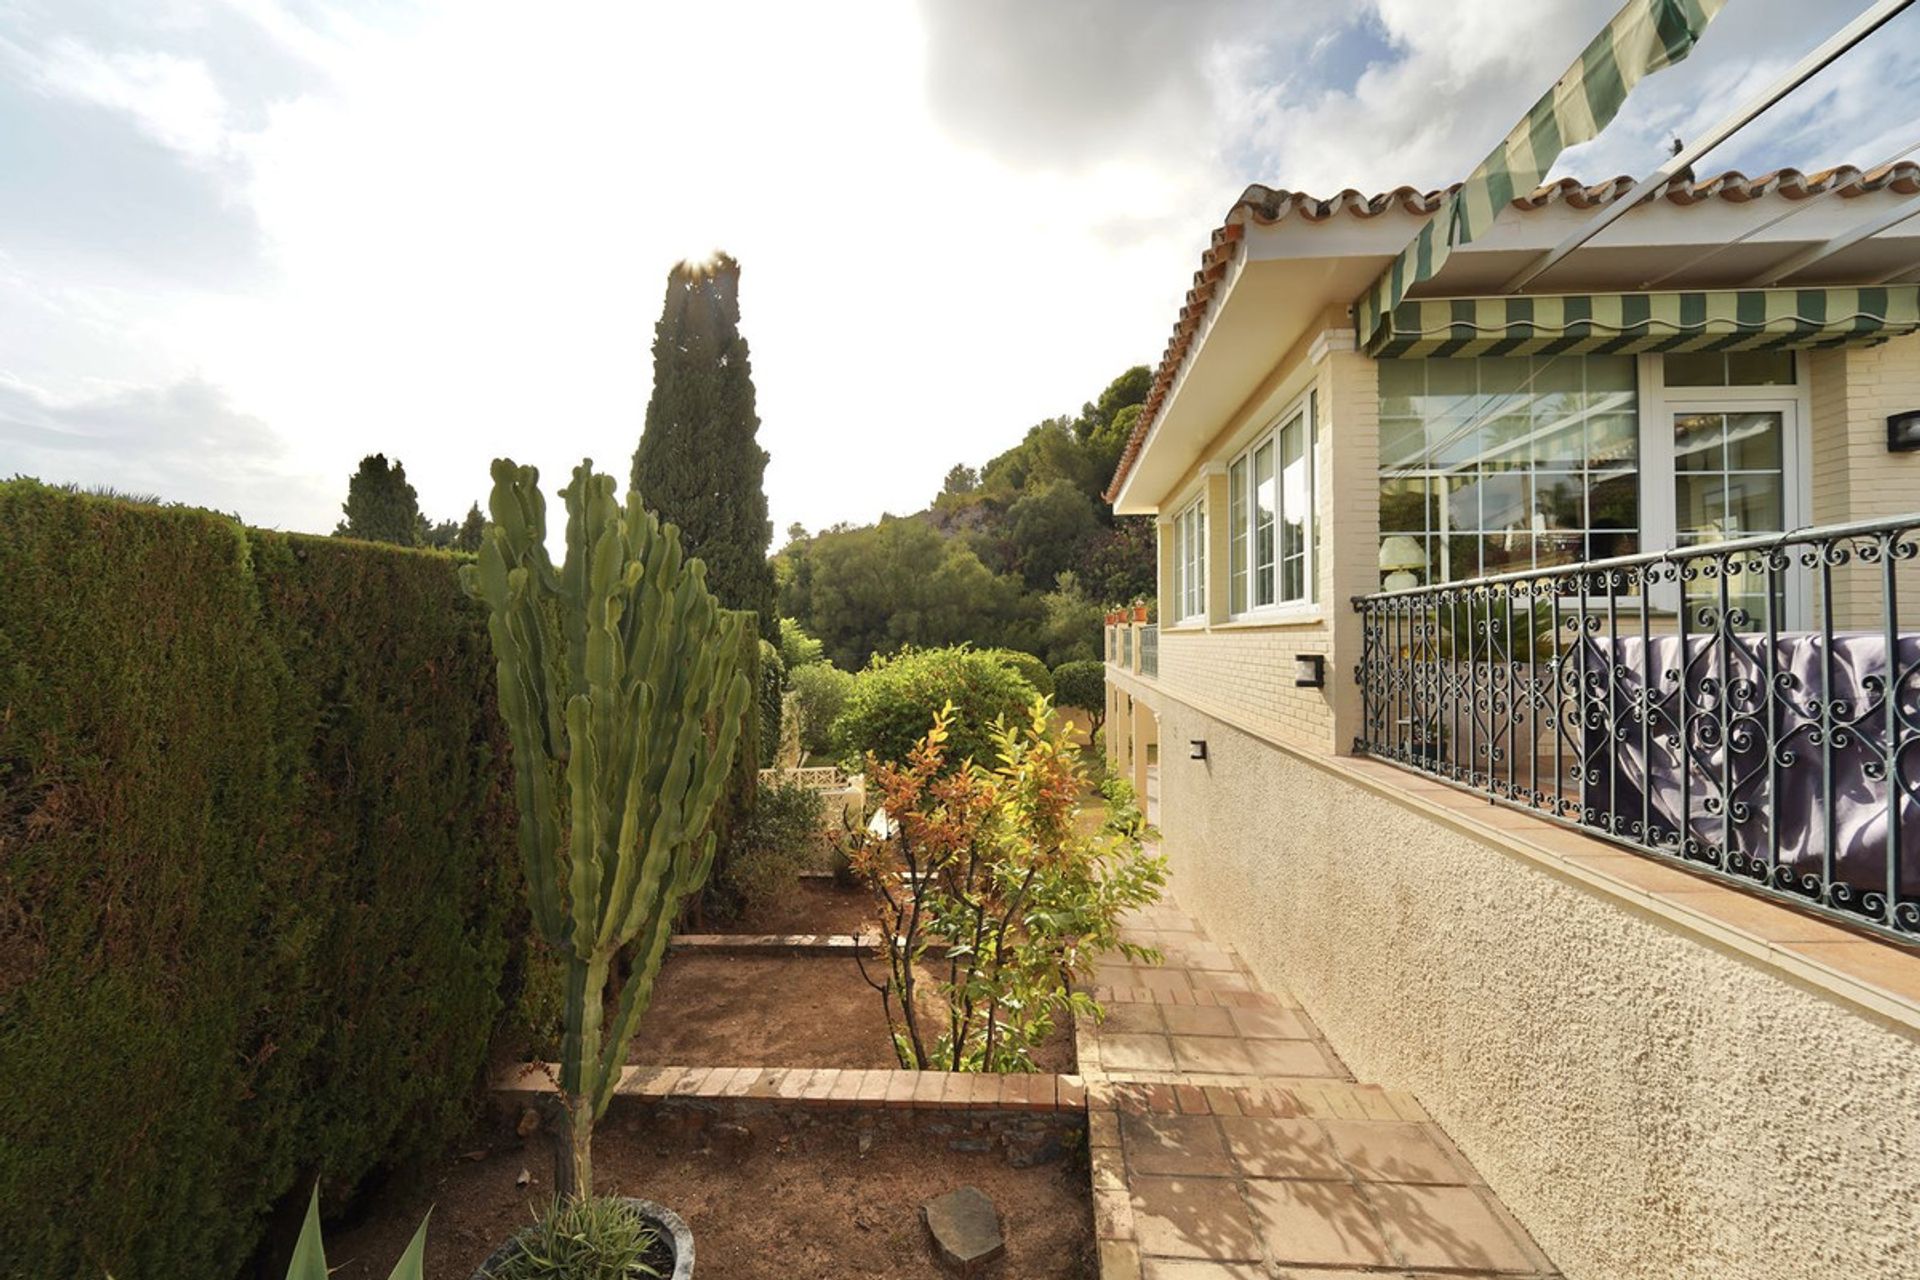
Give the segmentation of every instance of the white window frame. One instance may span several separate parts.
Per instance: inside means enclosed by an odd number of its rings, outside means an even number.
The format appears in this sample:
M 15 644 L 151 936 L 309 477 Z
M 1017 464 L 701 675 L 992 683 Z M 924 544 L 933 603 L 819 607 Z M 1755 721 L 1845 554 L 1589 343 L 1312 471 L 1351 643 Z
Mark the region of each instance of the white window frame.
M 1278 415 L 1227 462 L 1229 521 L 1237 503 L 1245 519 L 1228 527 L 1227 542 L 1229 549 L 1228 616 L 1231 621 L 1283 619 L 1292 616 L 1317 613 L 1318 566 L 1316 560 L 1319 484 L 1315 388 L 1309 387 L 1288 403 Z M 1280 439 L 1283 431 L 1298 423 L 1301 452 L 1307 471 L 1302 533 L 1300 595 L 1290 598 L 1283 595 L 1286 561 L 1282 533 L 1286 518 Z M 1258 508 L 1253 496 L 1254 458 L 1264 446 L 1273 446 L 1274 526 L 1273 601 L 1258 604 L 1256 533 Z M 1232 552 L 1235 538 L 1244 538 L 1244 563 L 1236 572 Z M 1235 472 L 1240 472 L 1245 492 L 1235 492 Z M 1237 595 L 1242 607 L 1232 607 Z
M 1173 618 L 1179 624 L 1205 622 L 1207 614 L 1206 582 L 1207 558 L 1205 497 L 1204 492 L 1182 508 L 1172 520 L 1173 554 L 1172 558 Z

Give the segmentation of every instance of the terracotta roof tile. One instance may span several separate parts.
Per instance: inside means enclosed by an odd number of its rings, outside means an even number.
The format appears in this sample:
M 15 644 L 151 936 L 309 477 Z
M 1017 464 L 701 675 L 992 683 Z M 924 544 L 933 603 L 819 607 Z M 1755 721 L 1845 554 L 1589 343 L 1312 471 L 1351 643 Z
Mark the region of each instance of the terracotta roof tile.
M 1111 502 L 1133 466 L 1237 252 L 1246 221 L 1268 226 L 1293 217 L 1320 224 L 1341 215 L 1365 220 L 1397 208 L 1418 216 L 1434 213 L 1453 187 L 1427 190 L 1406 186 L 1371 195 L 1349 188 L 1326 198 L 1255 184 L 1247 188 L 1229 210 L 1222 225 L 1214 231 L 1158 367 L 1149 395 L 1125 446 L 1105 496 Z M 1714 200 L 1743 203 L 1769 196 L 1800 200 L 1830 193 L 1844 199 L 1887 189 L 1902 195 L 1920 194 L 1920 162 L 1901 161 L 1865 171 L 1848 164 L 1807 174 L 1790 167 L 1751 177 L 1733 170 L 1702 180 L 1679 176 L 1643 198 L 1646 203 L 1662 199 L 1683 207 Z M 1598 208 L 1626 196 L 1638 180 L 1623 175 L 1591 186 L 1570 178 L 1546 184 L 1511 202 L 1514 208 L 1532 211 L 1560 202 L 1579 210 Z

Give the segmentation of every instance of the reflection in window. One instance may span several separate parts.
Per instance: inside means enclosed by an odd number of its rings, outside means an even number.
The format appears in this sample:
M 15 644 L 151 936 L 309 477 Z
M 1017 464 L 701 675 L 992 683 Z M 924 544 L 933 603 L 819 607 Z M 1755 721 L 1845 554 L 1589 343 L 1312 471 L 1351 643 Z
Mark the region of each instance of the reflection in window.
M 1427 555 L 1422 581 L 1452 580 L 1626 554 L 1639 549 L 1638 426 L 1633 357 L 1564 355 L 1468 359 L 1386 359 L 1379 361 L 1381 424 L 1381 538 L 1412 537 Z

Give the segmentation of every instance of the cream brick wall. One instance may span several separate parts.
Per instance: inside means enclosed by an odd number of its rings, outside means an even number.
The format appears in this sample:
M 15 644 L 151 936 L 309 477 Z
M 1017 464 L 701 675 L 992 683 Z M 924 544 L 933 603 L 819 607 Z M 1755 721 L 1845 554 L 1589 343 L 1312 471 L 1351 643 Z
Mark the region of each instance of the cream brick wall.
M 1814 523 L 1822 525 L 1920 513 L 1920 453 L 1890 453 L 1886 446 L 1886 417 L 1893 413 L 1920 408 L 1920 334 L 1869 347 L 1831 349 L 1808 353 L 1813 469 L 1811 484 Z M 1875 628 L 1881 625 L 1882 575 L 1878 567 L 1852 566 L 1834 571 L 1835 622 L 1837 626 Z M 1920 627 L 1920 563 L 1910 562 L 1900 569 L 1896 589 L 1901 601 L 1900 620 L 1906 628 Z

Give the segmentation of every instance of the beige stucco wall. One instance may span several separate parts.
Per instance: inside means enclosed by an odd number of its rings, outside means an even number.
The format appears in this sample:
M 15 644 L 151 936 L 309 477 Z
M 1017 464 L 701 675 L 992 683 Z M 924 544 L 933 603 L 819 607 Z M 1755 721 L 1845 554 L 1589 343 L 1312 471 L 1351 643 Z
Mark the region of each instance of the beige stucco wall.
M 1208 762 L 1171 758 L 1161 769 L 1161 825 L 1179 900 L 1269 982 L 1297 994 L 1360 1078 L 1414 1091 L 1572 1280 L 1863 1280 L 1920 1272 L 1920 1051 L 1908 1034 L 1743 956 L 1706 943 L 1654 915 L 1562 878 L 1180 703 L 1151 693 L 1165 741 L 1208 740 Z

